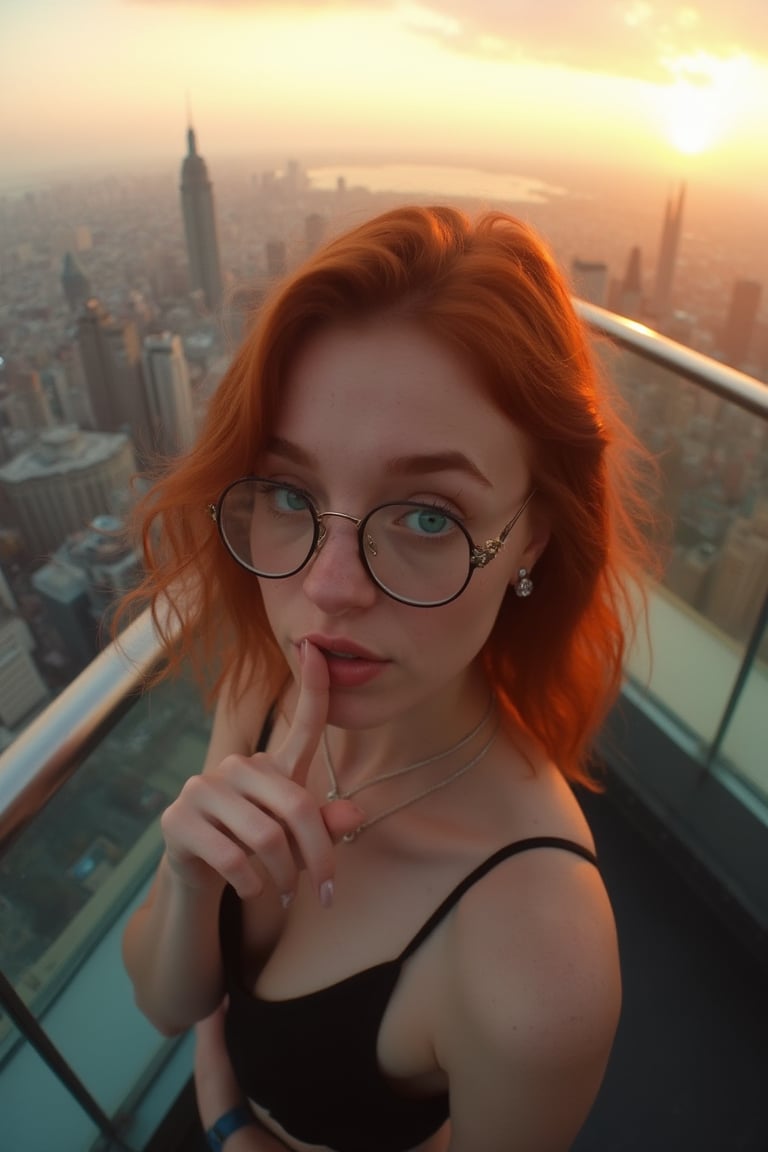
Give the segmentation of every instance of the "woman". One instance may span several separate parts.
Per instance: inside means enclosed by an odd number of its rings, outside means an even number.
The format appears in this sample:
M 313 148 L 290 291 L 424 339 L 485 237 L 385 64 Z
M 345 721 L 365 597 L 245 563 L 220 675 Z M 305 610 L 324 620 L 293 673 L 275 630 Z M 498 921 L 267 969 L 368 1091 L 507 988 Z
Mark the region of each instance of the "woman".
M 168 642 L 171 669 L 190 659 L 213 687 L 216 711 L 204 773 L 191 778 L 161 820 L 166 849 L 149 897 L 127 926 L 124 957 L 142 1010 L 168 1035 L 200 1022 L 196 1073 L 200 1107 L 211 1147 L 236 1152 L 329 1148 L 337 1152 L 565 1152 L 579 1129 L 601 1083 L 619 1013 L 620 982 L 613 920 L 586 824 L 569 783 L 588 780 L 584 758 L 620 680 L 629 587 L 644 556 L 629 463 L 633 442 L 611 408 L 562 278 L 539 239 L 503 213 L 472 223 L 451 208 L 392 211 L 333 241 L 282 287 L 240 349 L 213 400 L 197 446 L 153 489 L 143 513 L 149 574 L 138 596 L 150 599 Z

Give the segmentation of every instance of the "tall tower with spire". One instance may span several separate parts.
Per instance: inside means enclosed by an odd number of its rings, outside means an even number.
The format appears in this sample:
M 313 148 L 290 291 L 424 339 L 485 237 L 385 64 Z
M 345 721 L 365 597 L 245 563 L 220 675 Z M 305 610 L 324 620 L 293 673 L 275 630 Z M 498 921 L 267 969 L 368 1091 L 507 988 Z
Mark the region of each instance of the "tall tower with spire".
M 66 251 L 63 261 L 61 279 L 62 288 L 70 308 L 74 313 L 85 304 L 92 294 L 89 281 L 72 252 Z
M 619 312 L 623 315 L 630 318 L 639 318 L 641 314 L 643 301 L 641 265 L 642 261 L 642 254 L 639 246 L 633 246 L 630 252 L 624 278 L 621 283 Z
M 220 307 L 222 298 L 222 282 L 214 207 L 213 190 L 204 159 L 198 154 L 194 129 L 190 126 L 187 131 L 188 151 L 182 163 L 181 178 L 181 198 L 191 281 L 194 288 L 202 292 L 208 309 L 215 312 Z
M 683 213 L 686 188 L 684 182 L 680 188 L 676 203 L 671 196 L 667 202 L 656 269 L 655 284 L 651 308 L 652 318 L 659 326 L 663 326 L 668 318 L 671 303 L 672 289 L 682 228 Z

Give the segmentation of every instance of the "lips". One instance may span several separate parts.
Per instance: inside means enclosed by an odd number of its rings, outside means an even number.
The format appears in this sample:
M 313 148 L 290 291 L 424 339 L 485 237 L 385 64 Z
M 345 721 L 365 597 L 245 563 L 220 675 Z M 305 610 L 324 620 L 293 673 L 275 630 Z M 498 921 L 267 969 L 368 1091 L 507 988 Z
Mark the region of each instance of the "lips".
M 325 658 L 328 670 L 330 688 L 359 688 L 373 680 L 382 673 L 389 663 L 369 650 L 351 641 L 341 638 L 316 635 L 308 635 L 306 638 L 321 651 Z
M 375 653 L 349 640 L 342 638 L 335 638 L 310 634 L 305 638 L 311 643 L 318 648 L 328 657 L 349 660 L 359 659 L 364 661 L 385 663 L 385 661 Z

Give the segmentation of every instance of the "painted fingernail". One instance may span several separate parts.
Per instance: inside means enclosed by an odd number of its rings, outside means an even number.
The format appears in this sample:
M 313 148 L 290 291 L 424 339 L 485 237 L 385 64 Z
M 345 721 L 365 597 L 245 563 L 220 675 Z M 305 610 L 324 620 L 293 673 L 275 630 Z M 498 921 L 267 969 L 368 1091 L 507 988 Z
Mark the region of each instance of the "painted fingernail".
M 327 880 L 321 884 L 319 891 L 320 902 L 323 907 L 328 908 L 332 905 L 334 896 L 334 884 L 333 880 Z
M 286 892 L 280 895 L 280 901 L 283 909 L 287 909 L 292 903 L 294 899 L 294 892 Z

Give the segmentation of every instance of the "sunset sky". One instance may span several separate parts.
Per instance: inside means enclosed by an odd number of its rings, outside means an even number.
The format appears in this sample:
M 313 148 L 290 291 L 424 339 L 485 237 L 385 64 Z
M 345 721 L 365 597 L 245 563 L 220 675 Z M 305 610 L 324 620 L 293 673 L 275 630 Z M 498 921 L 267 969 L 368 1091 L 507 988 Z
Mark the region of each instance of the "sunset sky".
M 0 22 L 3 62 L 0 72 L 0 182 L 21 184 L 46 170 L 177 160 L 183 148 L 187 96 L 206 158 L 272 152 L 301 156 L 307 150 L 401 154 L 482 158 L 516 169 L 519 157 L 614 157 L 621 163 L 716 174 L 720 181 L 768 182 L 768 7 L 765 0 L 704 0 L 688 4 L 623 0 L 317 0 L 1 0 Z

